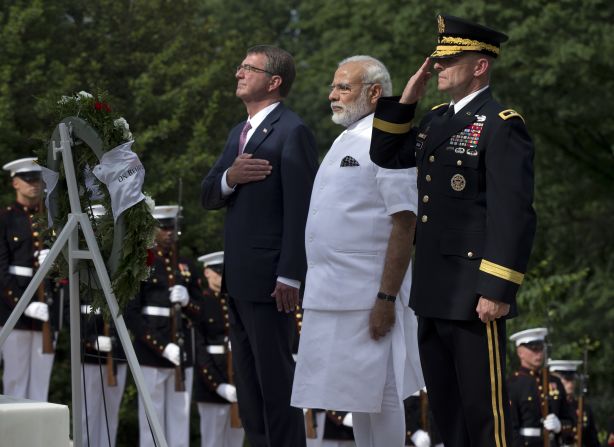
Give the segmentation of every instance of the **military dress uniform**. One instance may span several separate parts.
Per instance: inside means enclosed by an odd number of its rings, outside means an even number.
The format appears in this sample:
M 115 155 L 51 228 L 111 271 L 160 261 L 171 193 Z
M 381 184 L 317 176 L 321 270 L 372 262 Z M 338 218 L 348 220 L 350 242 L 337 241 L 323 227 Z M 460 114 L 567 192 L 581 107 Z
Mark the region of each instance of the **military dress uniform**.
M 543 426 L 541 405 L 543 393 L 541 370 L 535 371 L 521 366 L 510 378 L 508 383 L 511 411 L 513 447 L 534 447 L 543 446 Z M 548 380 L 548 413 L 557 415 L 563 426 L 570 425 L 573 418 L 566 396 L 565 390 L 559 378 L 549 373 Z M 561 434 L 555 436 L 553 447 L 561 445 Z
M 39 264 L 35 253 L 45 248 L 41 236 L 42 229 L 37 217 L 38 207 L 30 208 L 16 202 L 0 210 L 0 289 L 2 296 L 0 303 L 0 326 L 4 325 L 30 282 Z M 54 358 L 54 353 L 42 353 L 42 321 L 22 315 L 2 348 L 2 357 L 4 362 L 3 381 L 3 394 L 40 401 L 46 401 L 48 397 L 49 384 Z M 58 326 L 59 316 L 59 283 L 47 278 L 44 282 L 44 301 L 49 307 L 49 322 L 52 328 L 51 333 L 55 333 Z M 39 300 L 35 293 L 32 302 Z
M 201 447 L 239 447 L 243 445 L 244 432 L 243 428 L 233 428 L 230 424 L 230 416 L 231 402 L 218 394 L 217 390 L 219 385 L 230 383 L 228 375 L 228 333 L 229 329 L 228 296 L 224 293 L 218 293 L 205 286 L 202 290 L 201 298 L 197 301 L 200 308 L 200 316 L 196 328 L 196 352 L 193 399 L 197 402 L 201 423 Z
M 325 413 L 322 447 L 351 447 L 355 446 L 353 430 L 351 426 L 344 425 L 344 420 L 349 413 L 344 411 L 327 410 Z
M 501 445 L 509 437 L 508 400 L 504 384 L 505 370 L 505 321 L 500 319 L 484 324 L 479 319 L 475 309 L 480 296 L 511 304 L 510 317 L 516 316 L 515 297 L 526 270 L 535 230 L 535 214 L 533 210 L 533 145 L 521 116 L 494 100 L 489 87 L 469 95 L 469 102 L 460 108 L 446 104 L 434 107 L 416 127 L 412 126 L 416 104 L 400 104 L 398 98 L 381 98 L 376 107 L 371 147 L 371 159 L 381 167 L 397 169 L 417 166 L 419 202 L 417 218 L 415 259 L 410 304 L 419 318 L 418 331 L 421 361 L 432 409 L 445 444 L 452 446 L 472 445 L 489 446 Z M 497 57 L 500 43 L 508 38 L 500 32 L 450 16 L 439 16 L 439 46 L 430 58 L 447 57 L 471 50 Z
M 100 309 L 93 308 L 84 298 L 80 306 L 81 318 L 81 334 L 83 358 L 83 369 L 82 373 L 84 390 L 82 398 L 82 430 L 85 447 L 115 447 L 119 420 L 119 412 L 127 378 L 127 366 L 125 354 L 113 322 L 105 323 Z M 110 351 L 106 352 L 99 350 L 99 340 L 101 336 L 110 338 Z
M 417 432 L 421 430 L 427 433 L 430 439 L 430 446 L 443 447 L 442 441 L 434 421 L 432 413 L 428 404 L 428 399 L 422 390 L 404 400 L 405 415 L 406 421 L 406 437 L 405 446 L 415 447 L 414 439 Z M 426 399 L 426 405 L 423 405 L 423 399 Z M 424 413 L 426 410 L 426 416 Z
M 192 382 L 192 335 L 190 318 L 196 318 L 201 310 L 195 302 L 199 294 L 196 271 L 186 259 L 179 258 L 175 269 L 173 265 L 173 251 L 163 249 L 157 245 L 154 250 L 155 255 L 150 275 L 147 281 L 141 283 L 140 291 L 134 299 L 129 302 L 126 314 L 126 322 L 134 337 L 134 348 L 166 439 L 170 446 L 189 446 L 189 416 Z M 165 347 L 172 342 L 172 304 L 169 299 L 169 289 L 175 285 L 183 285 L 189 292 L 190 300 L 186 306 L 182 308 L 180 320 L 179 341 L 175 342 L 181 347 L 181 368 L 176 368 L 174 364 L 164 357 Z M 139 399 L 139 413 L 140 443 L 141 447 L 155 445 L 142 403 Z M 175 376 L 178 371 L 183 371 L 184 377 L 185 391 L 175 391 Z

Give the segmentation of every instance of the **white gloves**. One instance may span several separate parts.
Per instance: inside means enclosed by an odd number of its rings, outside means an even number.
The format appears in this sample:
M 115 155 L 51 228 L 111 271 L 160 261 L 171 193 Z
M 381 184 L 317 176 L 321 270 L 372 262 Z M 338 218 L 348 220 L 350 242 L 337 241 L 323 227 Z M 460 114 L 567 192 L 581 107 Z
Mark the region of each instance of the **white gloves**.
M 543 424 L 544 428 L 557 434 L 560 433 L 561 429 L 561 423 L 559 419 L 555 414 L 551 413 L 552 414 L 548 414 L 546 418 L 544 419 Z
M 167 359 L 172 363 L 177 366 L 181 365 L 180 353 L 180 349 L 178 345 L 174 343 L 168 343 L 163 351 L 162 356 Z
M 36 301 L 30 303 L 24 312 L 25 315 L 31 318 L 37 319 L 45 322 L 49 321 L 49 309 L 47 304 L 40 302 Z
M 418 447 L 430 447 L 431 443 L 430 437 L 429 437 L 428 433 L 420 429 L 417 430 L 417 431 L 412 434 L 410 438 L 415 446 Z
M 42 265 L 50 250 L 48 249 L 43 249 L 39 251 L 37 251 L 34 253 L 37 258 L 37 260 L 39 264 L 39 266 Z
M 352 428 L 353 426 L 353 422 L 352 413 L 350 412 L 345 415 L 342 421 L 342 425 Z
M 189 301 L 189 295 L 186 287 L 182 285 L 175 285 L 169 289 L 170 293 L 169 299 L 171 303 L 180 303 L 182 307 L 187 305 Z
M 237 395 L 236 388 L 234 385 L 223 383 L 216 388 L 216 392 L 223 398 L 227 400 L 232 403 L 237 402 Z
M 111 352 L 112 348 L 112 342 L 110 337 L 106 336 L 98 336 L 97 339 L 95 348 L 100 352 L 104 352 L 106 353 Z

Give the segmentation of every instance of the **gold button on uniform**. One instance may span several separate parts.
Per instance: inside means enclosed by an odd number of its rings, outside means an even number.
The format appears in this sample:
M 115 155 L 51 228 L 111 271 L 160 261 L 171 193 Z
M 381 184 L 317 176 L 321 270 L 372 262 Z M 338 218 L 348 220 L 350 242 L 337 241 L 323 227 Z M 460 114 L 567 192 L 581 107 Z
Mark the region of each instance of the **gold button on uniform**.
M 431 176 L 427 174 L 425 177 L 426 181 L 429 182 L 432 180 Z
M 428 195 L 424 195 L 422 199 L 423 203 L 427 203 L 429 201 L 429 197 Z
M 434 155 L 430 155 L 429 158 L 429 162 L 433 162 L 435 161 L 435 157 Z
M 470 251 L 467 253 L 467 255 L 470 259 L 471 258 L 474 256 L 474 253 Z
M 457 160 L 457 166 L 461 166 L 463 164 L 462 160 Z
M 428 217 L 427 215 L 423 215 L 421 218 L 421 220 L 424 224 L 425 223 L 428 221 Z

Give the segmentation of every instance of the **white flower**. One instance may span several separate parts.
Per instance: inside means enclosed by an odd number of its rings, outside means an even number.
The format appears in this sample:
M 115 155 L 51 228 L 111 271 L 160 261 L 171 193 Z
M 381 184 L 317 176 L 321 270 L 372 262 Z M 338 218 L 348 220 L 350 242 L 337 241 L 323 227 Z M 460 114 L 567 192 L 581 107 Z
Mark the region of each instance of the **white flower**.
M 154 213 L 153 212 L 155 209 L 155 201 L 150 196 L 145 194 L 145 203 L 150 213 Z
M 122 117 L 119 118 L 115 120 L 114 121 L 114 126 L 116 127 L 120 127 L 122 128 L 124 140 L 125 139 L 129 141 L 133 139 L 132 134 L 130 131 L 128 122 Z
M 73 98 L 68 96 L 63 95 L 59 101 L 57 101 L 57 105 L 58 104 L 62 105 L 67 103 Z
M 87 99 L 93 98 L 93 95 L 85 91 L 80 91 L 77 95 L 77 99 L 79 99 L 81 97 Z

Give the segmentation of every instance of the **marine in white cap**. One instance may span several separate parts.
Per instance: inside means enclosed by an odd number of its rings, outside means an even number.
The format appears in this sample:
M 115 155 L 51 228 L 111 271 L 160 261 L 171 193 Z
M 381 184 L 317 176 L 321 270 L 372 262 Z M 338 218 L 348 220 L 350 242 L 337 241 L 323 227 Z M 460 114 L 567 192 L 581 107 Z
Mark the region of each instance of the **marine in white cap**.
M 9 173 L 12 186 L 15 190 L 16 196 L 15 202 L 0 211 L 0 313 L 0 325 L 4 324 L 28 285 L 33 275 L 48 253 L 42 238 L 42 228 L 37 215 L 40 209 L 43 186 L 41 178 L 41 168 L 34 157 L 27 157 L 4 164 L 3 169 Z M 34 297 L 3 346 L 2 357 L 4 362 L 3 379 L 4 394 L 41 401 L 47 401 L 50 377 L 54 358 L 54 353 L 43 353 L 42 327 L 44 323 L 48 329 L 50 318 L 56 323 L 54 312 L 50 310 L 54 285 L 51 281 L 45 280 L 45 292 L 41 294 L 41 299 Z M 50 345 L 53 341 L 51 329 L 48 333 Z
M 193 370 L 191 325 L 200 315 L 200 307 L 195 301 L 200 293 L 195 269 L 189 260 L 179 256 L 177 252 L 177 221 L 180 209 L 178 205 L 156 206 L 152 214 L 157 220 L 159 227 L 156 232 L 153 263 L 149 279 L 142 283 L 138 294 L 129 302 L 126 312 L 126 322 L 134 337 L 134 348 L 141 366 L 146 385 L 156 406 L 157 415 L 166 438 L 174 446 L 189 446 L 189 421 Z M 139 400 L 139 417 L 140 447 L 155 445 L 142 403 Z
M 583 377 L 578 369 L 582 366 L 583 361 L 579 360 L 549 360 L 548 365 L 550 372 L 560 378 L 566 392 L 568 401 L 572 411 L 573 418 L 570 425 L 564 425 L 562 431 L 562 441 L 564 446 L 599 447 L 598 433 L 592 408 L 586 400 L 586 381 L 589 377 Z M 581 436 L 578 436 L 578 418 L 582 411 Z
M 511 407 L 513 445 L 535 447 L 544 445 L 544 433 L 551 439 L 551 446 L 560 446 L 563 425 L 570 425 L 572 418 L 571 412 L 566 397 L 565 390 L 559 378 L 543 371 L 545 356 L 547 329 L 539 327 L 521 331 L 511 335 L 510 340 L 515 343 L 517 355 L 520 361 L 520 367 L 510 378 L 508 384 Z M 542 407 L 543 400 L 547 401 L 547 414 L 544 418 Z

